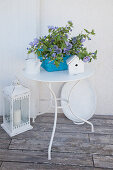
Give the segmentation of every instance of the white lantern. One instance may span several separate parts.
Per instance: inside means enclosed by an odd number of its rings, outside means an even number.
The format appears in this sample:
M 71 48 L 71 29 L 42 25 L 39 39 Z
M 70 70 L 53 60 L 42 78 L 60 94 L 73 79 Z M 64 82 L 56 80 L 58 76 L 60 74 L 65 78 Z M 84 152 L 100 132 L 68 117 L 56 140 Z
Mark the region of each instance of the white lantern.
M 30 90 L 28 88 L 24 87 L 17 82 L 13 84 L 13 85 L 5 87 L 3 90 L 4 96 L 4 109 L 3 120 L 3 124 L 1 125 L 4 130 L 8 133 L 10 137 L 14 136 L 20 133 L 24 132 L 33 128 L 30 124 Z

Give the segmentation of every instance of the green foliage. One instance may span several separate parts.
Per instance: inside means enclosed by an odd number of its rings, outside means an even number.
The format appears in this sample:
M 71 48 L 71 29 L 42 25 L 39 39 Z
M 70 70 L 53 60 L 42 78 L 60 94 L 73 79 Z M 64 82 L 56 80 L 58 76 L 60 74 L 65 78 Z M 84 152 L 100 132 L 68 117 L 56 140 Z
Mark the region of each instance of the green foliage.
M 54 64 L 58 67 L 61 61 L 62 62 L 63 62 L 63 58 L 67 56 L 65 55 L 77 55 L 79 58 L 80 59 L 84 61 L 84 58 L 88 56 L 91 59 L 87 61 L 89 62 L 93 61 L 91 60 L 97 58 L 97 49 L 93 54 L 92 52 L 88 52 L 86 46 L 85 48 L 83 44 L 86 40 L 91 40 L 90 35 L 95 35 L 95 33 L 93 29 L 92 30 L 90 33 L 87 29 L 84 29 L 85 33 L 81 33 L 75 37 L 68 38 L 71 33 L 73 27 L 73 23 L 70 21 L 68 21 L 67 25 L 64 27 L 57 27 L 49 26 L 48 29 L 49 34 L 46 36 L 39 37 L 39 39 L 35 38 L 35 40 L 29 44 L 32 46 L 29 48 L 28 49 L 28 54 L 34 52 L 42 61 L 48 59 L 51 61 L 54 61 Z

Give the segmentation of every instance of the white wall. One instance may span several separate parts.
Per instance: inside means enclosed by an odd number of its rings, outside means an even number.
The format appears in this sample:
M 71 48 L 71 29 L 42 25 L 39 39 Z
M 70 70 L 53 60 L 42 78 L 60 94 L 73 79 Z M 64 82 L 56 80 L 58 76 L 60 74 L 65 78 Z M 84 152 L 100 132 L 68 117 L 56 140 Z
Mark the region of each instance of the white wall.
M 50 25 L 56 25 L 60 26 L 65 25 L 68 20 L 72 20 L 74 24 L 73 35 L 75 35 L 82 31 L 84 27 L 85 28 L 89 30 L 94 29 L 96 33 L 96 34 L 95 38 L 91 40 L 93 41 L 88 42 L 88 48 L 93 51 L 96 49 L 98 50 L 98 59 L 95 63 L 94 66 L 96 70 L 95 74 L 91 79 L 92 86 L 95 88 L 97 95 L 97 107 L 96 114 L 113 114 L 113 0 L 42 0 L 43 4 L 41 12 L 42 12 L 41 25 L 42 34 L 47 33 L 47 26 Z M 53 86 L 56 90 L 58 89 L 58 85 Z M 44 93 L 43 91 L 43 95 L 45 95 Z
M 41 7 L 39 0 L 0 0 L 0 105 L 0 112 L 2 115 L 2 101 L 1 90 L 4 86 L 9 85 L 14 78 L 16 72 L 22 82 L 32 89 L 33 100 L 32 103 L 32 114 L 38 113 L 39 108 L 37 103 L 39 95 L 38 94 L 38 84 L 24 79 L 20 72 L 24 66 L 24 60 L 26 57 L 26 49 L 27 45 L 36 35 L 43 34 L 47 34 L 47 25 L 56 25 L 60 26 L 64 25 L 68 20 L 72 20 L 74 24 L 73 35 L 78 34 L 84 27 L 90 30 L 93 28 L 95 29 L 96 35 L 94 39 L 88 43 L 88 49 L 93 50 L 98 49 L 98 59 L 95 63 L 94 66 L 96 70 L 95 75 L 90 79 L 93 87 L 96 89 L 97 95 L 97 107 L 96 114 L 113 114 L 113 75 L 112 77 L 113 69 L 113 33 L 112 35 L 113 27 L 113 0 L 41 0 Z M 41 84 L 40 88 L 41 96 L 45 96 L 48 97 L 48 92 L 46 88 L 45 91 Z M 54 84 L 53 87 L 59 97 L 61 84 Z M 40 105 L 42 111 L 42 102 Z M 44 110 L 47 106 L 46 103 Z
M 21 73 L 21 71 L 24 66 L 24 62 L 27 56 L 27 51 L 26 49 L 28 44 L 38 33 L 39 28 L 37 22 L 39 22 L 39 10 L 37 10 L 39 7 L 39 1 L 33 0 L 0 0 L 0 113 L 2 114 L 3 110 L 2 103 L 3 103 L 1 91 L 3 87 L 11 84 L 12 80 L 14 80 L 16 74 L 23 84 L 29 87 L 31 87 L 32 91 L 33 98 L 32 99 L 32 114 L 34 114 L 39 111 L 38 110 L 37 104 L 38 98 L 38 89 L 36 89 L 37 85 L 35 82 L 29 81 L 25 79 L 24 78 Z M 36 93 L 37 90 L 37 95 Z

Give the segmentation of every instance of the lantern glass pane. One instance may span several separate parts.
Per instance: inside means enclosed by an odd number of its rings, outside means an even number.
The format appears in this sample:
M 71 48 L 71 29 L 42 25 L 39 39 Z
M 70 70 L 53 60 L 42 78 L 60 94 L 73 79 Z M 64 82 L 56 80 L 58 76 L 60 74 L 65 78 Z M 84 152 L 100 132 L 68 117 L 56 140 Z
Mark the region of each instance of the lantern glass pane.
M 29 122 L 29 98 L 27 97 L 23 99 L 22 98 L 21 105 L 22 119 L 23 122 L 25 123 Z
M 21 124 L 21 100 L 17 99 L 19 100 L 15 100 L 13 103 L 13 126 L 17 126 Z
M 14 101 L 13 108 L 14 109 L 13 112 L 13 125 L 15 126 L 22 125 L 28 122 L 29 120 L 29 98 L 25 98 L 21 99 Z
M 10 127 L 10 120 L 11 122 L 10 113 L 10 101 L 6 98 L 4 98 L 4 122 L 8 124 Z

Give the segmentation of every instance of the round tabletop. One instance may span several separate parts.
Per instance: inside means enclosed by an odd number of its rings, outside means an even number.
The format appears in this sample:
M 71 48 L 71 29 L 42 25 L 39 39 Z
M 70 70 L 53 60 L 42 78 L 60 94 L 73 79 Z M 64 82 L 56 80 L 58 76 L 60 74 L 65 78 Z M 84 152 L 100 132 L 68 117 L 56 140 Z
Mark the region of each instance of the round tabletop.
M 42 68 L 41 67 L 40 73 L 34 74 L 29 74 L 24 70 L 26 69 L 23 69 L 23 73 L 25 77 L 31 80 L 33 80 L 41 82 L 70 82 L 83 79 L 87 78 L 93 75 L 94 74 L 94 70 L 90 67 L 85 67 L 85 71 L 82 73 L 74 75 L 70 75 L 68 72 L 68 70 L 62 71 L 48 72 Z

